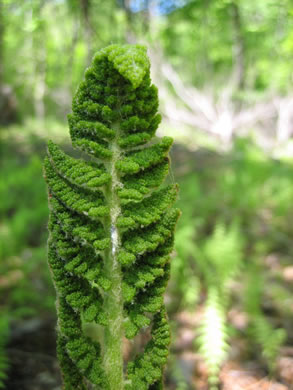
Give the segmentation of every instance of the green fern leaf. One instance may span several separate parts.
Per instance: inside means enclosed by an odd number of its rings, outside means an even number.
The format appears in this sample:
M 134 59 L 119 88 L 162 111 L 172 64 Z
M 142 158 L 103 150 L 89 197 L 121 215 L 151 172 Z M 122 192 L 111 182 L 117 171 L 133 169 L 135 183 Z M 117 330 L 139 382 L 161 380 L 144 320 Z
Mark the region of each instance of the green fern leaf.
M 275 373 L 277 359 L 281 348 L 287 337 L 287 333 L 285 329 L 281 328 L 274 328 L 273 326 L 264 314 L 262 309 L 261 304 L 265 283 L 265 278 L 260 265 L 254 264 L 248 268 L 248 277 L 245 294 L 245 298 L 244 302 L 250 321 L 248 329 L 248 334 L 255 344 L 257 344 L 260 348 L 263 360 L 271 375 Z
M 203 319 L 199 329 L 199 336 L 197 341 L 200 347 L 200 351 L 207 365 L 209 372 L 209 381 L 212 386 L 218 383 L 218 376 L 221 365 L 226 357 L 228 349 L 228 331 L 226 321 L 226 314 L 222 304 L 220 294 L 216 288 L 211 287 L 208 292 L 207 301 L 206 300 Z
M 287 335 L 285 330 L 281 328 L 275 329 L 267 319 L 263 315 L 259 315 L 253 318 L 250 331 L 253 336 L 254 340 L 261 346 L 262 351 L 262 355 L 271 373 L 274 373 L 276 366 L 276 360 L 280 352 L 280 348 L 284 343 L 286 339 Z
M 68 116 L 72 146 L 90 155 L 87 161 L 68 156 L 54 143 L 48 142 L 48 155 L 44 162 L 45 176 L 48 185 L 50 214 L 49 228 L 50 232 L 48 258 L 57 292 L 58 326 L 58 354 L 66 389 L 87 389 L 91 384 L 101 389 L 120 390 L 125 389 L 162 389 L 162 371 L 167 358 L 170 335 L 163 298 L 170 272 L 169 262 L 174 240 L 174 230 L 180 210 L 172 208 L 177 196 L 178 185 L 161 186 L 168 172 L 169 166 L 168 153 L 173 141 L 168 137 L 152 140 L 161 119 L 158 113 L 158 89 L 150 81 L 150 66 L 145 47 L 138 45 L 112 45 L 97 53 L 73 99 L 73 113 Z M 123 372 L 122 345 L 123 335 L 131 339 L 141 330 L 151 325 L 151 339 L 141 354 L 128 364 L 127 371 Z M 104 330 L 102 340 L 91 339 L 84 330 L 91 324 L 99 324 Z
M 237 275 L 241 266 L 242 254 L 242 242 L 237 223 L 228 228 L 222 223 L 218 223 L 215 228 L 213 233 L 204 243 L 201 248 L 196 248 L 196 260 L 203 275 L 203 280 L 204 286 L 207 291 L 207 298 L 204 307 L 204 316 L 201 324 L 199 330 L 200 335 L 198 339 L 201 354 L 206 362 L 209 372 L 209 381 L 212 386 L 218 384 L 218 375 L 222 364 L 227 356 L 228 348 L 228 338 L 227 309 L 230 297 L 229 284 Z
M 218 223 L 215 228 L 211 237 L 207 239 L 202 249 L 203 255 L 203 262 L 207 262 L 209 266 L 209 270 L 205 272 L 205 275 L 210 281 L 215 283 L 219 286 L 225 287 L 229 281 L 235 277 L 241 265 L 242 255 L 242 243 L 240 233 L 236 223 L 227 229 L 224 224 Z

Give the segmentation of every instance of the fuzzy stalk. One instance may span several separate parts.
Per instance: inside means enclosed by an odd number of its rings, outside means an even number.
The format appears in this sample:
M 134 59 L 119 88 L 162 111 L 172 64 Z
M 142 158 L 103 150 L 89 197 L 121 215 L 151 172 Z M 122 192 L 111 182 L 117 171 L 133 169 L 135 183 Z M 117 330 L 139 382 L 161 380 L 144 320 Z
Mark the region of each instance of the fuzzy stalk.
M 107 169 L 112 178 L 105 191 L 105 196 L 110 207 L 110 216 L 107 220 L 105 228 L 108 231 L 111 238 L 111 246 L 105 250 L 105 277 L 109 279 L 112 287 L 109 291 L 105 292 L 104 299 L 104 310 L 108 308 L 109 320 L 109 326 L 105 327 L 104 332 L 104 352 L 103 361 L 106 373 L 109 383 L 111 389 L 123 390 L 123 366 L 122 343 L 124 334 L 123 325 L 123 311 L 122 282 L 122 275 L 121 266 L 118 260 L 117 256 L 121 242 L 120 234 L 117 225 L 117 217 L 121 214 L 120 201 L 117 195 L 117 190 L 121 185 L 118 172 L 115 167 L 116 162 L 120 159 L 120 148 L 116 141 L 119 139 L 120 129 L 119 123 L 115 123 L 112 127 L 116 134 L 115 138 L 111 144 L 111 150 L 113 154 L 111 161 L 108 165 Z

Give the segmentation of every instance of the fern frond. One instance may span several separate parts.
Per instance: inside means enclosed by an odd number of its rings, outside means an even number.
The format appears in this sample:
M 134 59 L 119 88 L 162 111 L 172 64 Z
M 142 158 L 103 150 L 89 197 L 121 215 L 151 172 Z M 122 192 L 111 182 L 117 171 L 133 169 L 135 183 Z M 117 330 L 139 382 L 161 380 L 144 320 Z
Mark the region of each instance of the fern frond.
M 248 328 L 248 334 L 251 338 L 260 348 L 263 359 L 270 373 L 273 374 L 276 367 L 276 361 L 280 351 L 281 346 L 283 345 L 287 337 L 287 332 L 281 328 L 277 329 L 273 327 L 269 320 L 264 316 L 262 309 L 261 304 L 265 283 L 265 279 L 260 266 L 255 264 L 248 269 L 248 279 L 246 285 L 246 290 L 244 296 L 245 297 L 244 302 L 247 313 L 250 319 L 250 324 Z
M 150 143 L 160 122 L 157 88 L 150 82 L 150 66 L 145 47 L 138 45 L 112 45 L 97 53 L 85 74 L 85 79 L 80 85 L 73 100 L 73 112 L 68 119 L 73 146 L 90 155 L 90 161 L 69 157 L 54 143 L 48 142 L 48 156 L 44 161 L 45 177 L 48 185 L 50 214 L 49 228 L 50 232 L 48 259 L 57 291 L 58 327 L 58 353 L 66 389 L 86 389 L 90 384 L 106 390 L 139 389 L 162 389 L 162 370 L 167 358 L 170 335 L 163 298 L 170 272 L 170 253 L 173 247 L 175 225 L 179 216 L 179 210 L 172 208 L 178 193 L 178 185 L 161 186 L 168 172 L 169 166 L 168 153 L 173 141 L 168 136 Z M 140 330 L 152 325 L 151 339 L 142 354 L 129 364 L 127 372 L 123 373 L 122 345 L 123 335 L 132 339 Z M 87 336 L 84 330 L 89 323 L 99 324 L 103 329 L 103 336 L 99 342 Z
M 208 291 L 208 295 L 206 300 L 203 319 L 199 329 L 199 336 L 197 341 L 200 347 L 200 352 L 204 359 L 207 365 L 209 373 L 209 381 L 211 385 L 216 385 L 218 382 L 218 375 L 222 364 L 227 355 L 228 347 L 228 332 L 226 320 L 226 314 L 221 301 L 221 297 L 219 292 L 216 287 L 211 287 Z
M 242 249 L 243 247 L 240 232 L 237 224 L 232 225 L 228 228 L 222 223 L 217 223 L 212 235 L 205 242 L 202 249 L 202 262 L 208 263 L 209 269 L 205 271 L 205 276 L 209 283 L 214 283 L 224 288 L 229 281 L 235 277 L 240 268 L 243 255 L 242 254 Z
M 273 374 L 276 368 L 276 363 L 281 347 L 284 343 L 287 337 L 285 329 L 281 328 L 275 329 L 272 325 L 263 315 L 258 315 L 252 318 L 250 327 L 249 332 L 254 341 L 260 346 L 261 350 L 262 356 L 268 368 L 270 373 Z
M 227 355 L 228 349 L 227 307 L 229 302 L 229 284 L 236 276 L 240 270 L 242 259 L 242 241 L 238 226 L 236 223 L 227 228 L 223 223 L 218 223 L 215 228 L 211 236 L 206 240 L 202 246 L 196 248 L 195 259 L 203 275 L 203 280 L 204 286 L 207 291 L 207 298 L 204 307 L 204 316 L 199 329 L 199 334 L 198 342 L 200 346 L 200 351 L 207 365 L 209 372 L 209 381 L 212 386 L 217 385 L 220 368 Z

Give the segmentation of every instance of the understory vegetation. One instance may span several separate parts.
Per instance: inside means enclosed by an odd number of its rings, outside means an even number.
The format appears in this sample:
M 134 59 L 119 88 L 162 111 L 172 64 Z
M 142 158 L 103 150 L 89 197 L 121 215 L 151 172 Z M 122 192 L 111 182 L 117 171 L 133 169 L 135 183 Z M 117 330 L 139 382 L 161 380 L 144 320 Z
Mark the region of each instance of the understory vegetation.
M 181 191 L 180 199 L 183 215 L 178 227 L 176 239 L 176 254 L 172 264 L 173 268 L 173 277 L 170 290 L 176 297 L 178 306 L 192 310 L 201 308 L 202 315 L 197 326 L 194 347 L 199 350 L 209 369 L 210 384 L 219 383 L 219 369 L 229 353 L 232 342 L 239 337 L 245 339 L 248 356 L 259 360 L 269 375 L 275 375 L 277 360 L 281 352 L 281 347 L 291 340 L 292 302 L 291 260 L 292 252 L 290 240 L 291 230 L 290 221 L 292 213 L 292 186 L 293 164 L 287 161 L 274 160 L 268 157 L 248 139 L 237 139 L 232 152 L 224 155 L 208 154 L 204 156 L 194 153 L 192 165 L 185 156 L 184 167 L 184 178 L 178 175 Z M 242 314 L 242 321 L 238 322 L 236 318 Z
M 293 50 L 293 6 L 290 0 L 52 0 L 0 0 L 0 387 L 9 390 L 60 390 L 62 381 L 56 355 L 56 330 L 55 293 L 47 263 L 48 217 L 47 189 L 43 177 L 42 162 L 46 154 L 46 145 L 49 138 L 71 157 L 79 158 L 81 154 L 72 148 L 68 138 L 67 118 L 76 89 L 95 53 L 111 44 L 137 43 L 147 46 L 151 65 L 151 80 L 158 87 L 159 111 L 163 118 L 157 136 L 174 138 L 168 184 L 180 184 L 179 198 L 175 206 L 181 209 L 171 263 L 170 278 L 164 300 L 171 327 L 170 353 L 164 374 L 165 390 L 270 390 L 289 390 L 293 382 L 293 226 L 293 150 L 292 146 L 293 100 L 292 70 Z M 150 337 L 147 331 L 130 342 L 124 339 L 123 352 L 125 361 L 131 360 L 144 349 Z M 97 337 L 97 329 L 90 326 L 86 330 L 92 339 Z
M 210 385 L 218 384 L 220 369 L 238 343 L 242 342 L 238 359 L 258 362 L 259 367 L 266 375 L 278 377 L 278 362 L 284 351 L 284 346 L 292 343 L 292 307 L 291 242 L 292 188 L 293 166 L 290 161 L 274 160 L 267 156 L 248 139 L 238 139 L 230 153 L 223 154 L 202 150 L 195 152 L 186 151 L 182 146 L 176 147 L 172 156 L 173 172 L 169 176 L 169 182 L 178 181 L 181 189 L 177 204 L 183 212 L 178 224 L 174 255 L 171 262 L 171 280 L 168 287 L 167 306 L 173 329 L 170 363 L 167 373 L 168 383 L 175 383 L 183 389 L 188 387 L 180 362 L 177 343 L 180 339 L 180 321 L 176 320 L 178 314 L 188 312 L 195 318 L 192 328 L 194 335 L 188 348 L 194 352 L 198 351 L 208 368 Z M 42 180 L 42 158 L 45 151 L 45 143 L 36 137 L 33 142 L 25 134 L 31 131 L 23 127 L 24 134 L 21 143 L 13 136 L 15 128 L 1 129 L 2 141 L 6 151 L 2 154 L 1 205 L 1 309 L 5 315 L 1 323 L 1 375 L 9 372 L 9 364 L 15 364 L 13 354 L 9 355 L 8 321 L 11 328 L 23 326 L 23 321 L 37 317 L 54 317 L 54 294 L 45 260 L 47 235 L 46 230 L 48 216 L 45 185 Z M 31 159 L 31 152 L 37 144 L 40 154 Z M 13 135 L 6 141 L 7 130 Z M 69 145 L 64 144 L 64 149 L 70 150 Z M 24 148 L 21 153 L 15 153 L 20 148 Z M 12 170 L 18 174 L 11 175 Z

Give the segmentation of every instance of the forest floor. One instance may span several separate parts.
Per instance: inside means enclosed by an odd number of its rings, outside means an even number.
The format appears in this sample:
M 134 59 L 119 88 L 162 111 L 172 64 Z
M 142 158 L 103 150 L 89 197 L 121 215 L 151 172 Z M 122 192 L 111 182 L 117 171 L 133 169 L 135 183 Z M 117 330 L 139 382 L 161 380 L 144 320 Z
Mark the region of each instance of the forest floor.
M 10 368 L 5 389 L 10 390 L 61 390 L 61 379 L 58 362 L 56 358 L 56 318 L 51 313 L 45 316 L 22 321 L 16 321 L 12 326 L 10 340 L 7 348 Z M 247 325 L 247 319 L 245 313 L 233 306 L 228 315 L 230 324 L 238 330 L 237 335 L 231 338 L 229 355 L 221 370 L 219 390 L 293 390 L 293 335 L 292 318 L 290 317 L 287 322 L 288 339 L 285 346 L 281 348 L 280 354 L 276 366 L 274 378 L 270 378 L 260 357 L 248 343 L 246 338 L 241 336 L 241 332 Z M 202 305 L 197 305 L 195 312 L 179 311 L 171 315 L 171 319 L 176 325 L 176 331 L 173 331 L 173 343 L 171 347 L 170 362 L 166 371 L 166 390 L 207 390 L 208 374 L 207 369 L 201 357 L 195 352 L 196 328 L 202 317 Z M 188 154 L 185 149 L 181 149 L 173 159 L 182 163 L 176 165 L 180 167 L 182 176 L 186 170 L 184 161 L 188 160 L 200 171 L 219 164 L 218 156 L 212 153 L 207 158 L 206 153 Z M 293 283 L 293 266 L 287 266 L 281 269 L 277 267 L 284 267 L 276 261 L 275 265 L 270 264 L 270 272 L 278 272 L 283 275 L 284 282 Z M 38 285 L 44 283 L 44 279 L 32 280 L 31 284 Z M 35 277 L 41 278 L 36 268 Z M 31 177 L 35 178 L 34 170 Z M 178 370 L 181 377 L 178 379 Z M 293 308 L 287 312 L 293 312 Z M 46 291 L 44 287 L 41 291 Z
M 7 349 L 10 369 L 8 373 L 8 379 L 5 389 L 8 390 L 61 390 L 61 380 L 56 353 L 56 334 L 55 329 L 56 319 L 50 317 L 41 321 L 37 318 L 22 323 L 12 330 L 11 339 Z
M 263 366 L 259 363 L 259 359 L 247 358 L 247 346 L 244 339 L 238 339 L 231 340 L 229 357 L 223 365 L 220 374 L 220 383 L 219 388 L 222 390 L 293 390 L 293 347 L 286 346 L 282 348 L 278 359 L 274 378 L 269 378 L 268 374 Z M 199 354 L 194 351 L 194 343 L 196 336 L 195 329 L 199 322 L 201 317 L 201 310 L 199 309 L 197 313 L 185 312 L 181 312 L 176 315 L 176 321 L 178 325 L 176 341 L 173 347 L 173 351 L 176 355 L 176 359 L 182 371 L 183 375 L 188 381 L 189 389 L 202 390 L 208 390 L 208 372 L 207 368 Z M 240 327 L 245 325 L 245 313 L 234 311 L 228 314 L 233 318 L 234 325 Z M 176 384 L 169 386 L 169 390 L 177 389 Z
M 10 365 L 9 376 L 5 390 L 61 390 L 61 379 L 55 352 L 56 345 L 55 318 L 48 318 L 41 321 L 37 319 L 23 323 L 12 331 L 12 335 L 8 350 Z M 220 390 L 293 390 L 293 347 L 283 347 L 277 365 L 275 379 L 270 379 L 264 369 L 257 360 L 246 360 L 247 351 L 244 340 L 239 339 L 232 342 L 229 357 L 223 366 L 220 375 Z M 208 373 L 206 367 L 198 353 L 194 353 L 194 342 L 196 335 L 195 328 L 201 316 L 199 309 L 197 313 L 181 312 L 176 315 L 177 333 L 172 349 L 172 354 L 176 361 L 176 366 L 180 367 L 182 378 L 185 384 L 183 389 L 208 390 L 207 381 Z M 179 386 L 170 368 L 166 374 L 167 390 L 176 390 Z M 238 325 L 245 320 L 243 314 L 233 312 L 233 316 Z

